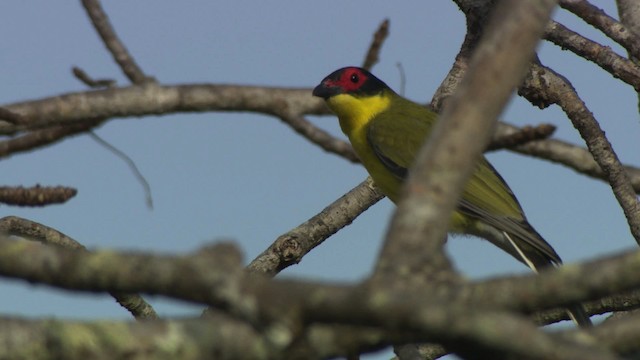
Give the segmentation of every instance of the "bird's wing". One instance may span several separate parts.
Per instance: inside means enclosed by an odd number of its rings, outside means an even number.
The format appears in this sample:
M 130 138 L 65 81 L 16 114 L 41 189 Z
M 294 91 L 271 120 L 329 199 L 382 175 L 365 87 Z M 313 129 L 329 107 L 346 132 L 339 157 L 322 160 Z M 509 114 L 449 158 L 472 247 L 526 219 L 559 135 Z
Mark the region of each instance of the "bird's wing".
M 501 232 L 503 236 L 500 238 L 496 238 L 493 232 L 486 233 L 479 227 L 474 232 L 474 234 L 492 240 L 498 246 L 517 257 L 521 257 L 523 262 L 536 271 L 542 266 L 553 264 L 561 264 L 562 260 L 549 243 L 525 220 L 519 220 L 509 216 L 499 215 L 495 215 L 463 198 L 459 202 L 457 211 L 471 218 L 479 219 L 485 224 L 487 224 Z M 509 251 L 508 247 L 513 247 L 515 251 Z
M 397 177 L 404 180 L 408 170 L 413 164 L 417 153 L 425 140 L 428 136 L 436 115 L 424 109 L 424 113 L 414 113 L 398 111 L 394 109 L 394 111 L 384 112 L 375 117 L 369 124 L 367 131 L 367 140 L 375 154 L 388 170 Z M 462 198 L 469 208 L 483 209 L 487 214 L 494 214 L 512 217 L 517 220 L 524 220 L 520 206 L 512 192 L 497 172 L 483 156 L 476 165 L 476 170 L 472 175 L 462 194 Z
M 526 252 L 534 251 L 543 254 L 550 261 L 560 263 L 560 258 L 550 245 L 529 225 L 518 202 L 507 184 L 488 161 L 483 156 L 479 161 L 474 172 L 465 187 L 457 211 L 467 216 L 480 220 L 498 230 L 509 234 L 522 244 Z M 427 111 L 419 114 L 394 111 L 392 116 L 388 111 L 380 114 L 370 122 L 367 132 L 367 139 L 377 157 L 387 170 L 400 179 L 405 179 L 409 169 L 413 164 L 417 153 L 428 135 L 436 114 L 431 118 L 431 113 Z
M 511 237 L 511 240 L 516 241 L 515 246 L 519 246 L 526 257 L 533 252 L 544 255 L 547 260 L 557 264 L 561 263 L 561 259 L 552 247 L 544 239 L 528 222 L 525 217 L 522 209 L 515 196 L 504 180 L 486 158 L 482 157 L 476 166 L 475 170 L 465 188 L 458 206 L 458 211 L 470 217 L 478 219 Z M 534 261 L 536 267 L 543 264 L 538 261 Z
M 368 125 L 367 132 L 367 140 L 377 157 L 392 174 L 402 180 L 406 178 L 408 170 L 415 160 L 416 153 L 428 135 L 430 130 L 430 121 L 419 121 L 419 118 L 401 110 L 394 110 L 392 116 L 389 111 L 378 114 Z M 431 121 L 435 121 L 435 113 L 432 120 Z

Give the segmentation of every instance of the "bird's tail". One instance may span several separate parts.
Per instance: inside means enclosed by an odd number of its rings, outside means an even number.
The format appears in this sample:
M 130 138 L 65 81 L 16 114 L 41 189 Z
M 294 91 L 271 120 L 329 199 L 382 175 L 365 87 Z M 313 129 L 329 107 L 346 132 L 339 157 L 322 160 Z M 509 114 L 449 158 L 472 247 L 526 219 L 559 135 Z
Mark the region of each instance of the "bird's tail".
M 512 238 L 507 232 L 503 232 L 505 237 L 522 260 L 531 270 L 537 274 L 541 268 L 552 266 L 558 266 L 558 263 L 547 260 L 540 260 L 539 257 L 535 257 L 527 256 L 522 248 Z M 572 320 L 575 323 L 580 327 L 590 327 L 593 325 L 589 317 L 582 304 L 573 304 L 568 306 L 566 310 L 569 316 Z

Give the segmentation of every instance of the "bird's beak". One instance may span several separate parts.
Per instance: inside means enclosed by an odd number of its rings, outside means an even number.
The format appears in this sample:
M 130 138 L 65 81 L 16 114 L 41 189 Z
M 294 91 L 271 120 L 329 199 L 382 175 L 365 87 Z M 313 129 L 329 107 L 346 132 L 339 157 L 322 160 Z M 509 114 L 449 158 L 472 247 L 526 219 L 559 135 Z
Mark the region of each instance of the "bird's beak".
M 320 97 L 326 100 L 331 97 L 340 93 L 340 87 L 327 84 L 327 81 L 323 80 L 319 85 L 315 87 L 312 93 L 314 97 L 315 96 Z

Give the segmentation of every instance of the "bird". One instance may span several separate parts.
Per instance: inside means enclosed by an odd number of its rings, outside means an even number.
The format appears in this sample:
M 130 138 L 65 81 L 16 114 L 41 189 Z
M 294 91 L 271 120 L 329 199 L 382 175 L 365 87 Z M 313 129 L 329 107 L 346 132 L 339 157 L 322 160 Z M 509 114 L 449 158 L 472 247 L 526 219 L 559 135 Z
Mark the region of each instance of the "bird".
M 424 106 L 400 96 L 381 80 L 363 68 L 351 66 L 339 69 L 326 76 L 313 90 L 312 94 L 323 99 L 331 110 L 337 115 L 340 127 L 349 140 L 355 152 L 379 189 L 396 205 L 400 199 L 402 185 L 408 174 L 420 148 L 438 119 L 438 115 Z M 481 155 L 471 176 L 463 190 L 455 211 L 452 215 L 449 233 L 473 235 L 487 240 L 526 265 L 536 273 L 545 268 L 562 265 L 562 260 L 553 248 L 529 223 L 519 202 L 505 181 L 485 157 Z M 573 305 L 567 309 L 570 317 L 579 325 L 586 327 L 591 325 L 591 321 L 581 305 Z

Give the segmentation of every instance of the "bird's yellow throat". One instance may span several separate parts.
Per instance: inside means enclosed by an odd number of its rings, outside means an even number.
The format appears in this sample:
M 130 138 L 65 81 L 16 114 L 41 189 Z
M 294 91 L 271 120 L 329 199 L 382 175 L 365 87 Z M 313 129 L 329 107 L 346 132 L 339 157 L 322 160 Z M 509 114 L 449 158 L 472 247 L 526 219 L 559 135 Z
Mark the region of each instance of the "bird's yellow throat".
M 335 112 L 339 119 L 341 127 L 344 133 L 348 135 L 360 129 L 365 125 L 375 116 L 389 107 L 391 98 L 383 93 L 379 95 L 358 97 L 348 94 L 339 94 L 327 99 L 328 106 Z

